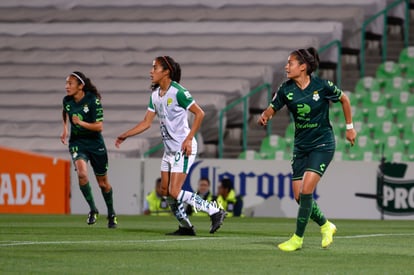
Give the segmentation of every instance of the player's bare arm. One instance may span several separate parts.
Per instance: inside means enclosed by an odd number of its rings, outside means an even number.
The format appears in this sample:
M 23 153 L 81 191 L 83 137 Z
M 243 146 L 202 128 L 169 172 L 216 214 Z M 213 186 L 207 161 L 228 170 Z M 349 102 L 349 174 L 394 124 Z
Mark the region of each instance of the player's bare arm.
M 200 128 L 205 115 L 205 114 L 201 107 L 196 103 L 194 103 L 189 109 L 190 112 L 194 114 L 194 120 L 190 131 L 186 138 L 183 142 L 182 145 L 182 149 L 183 153 L 187 155 L 191 155 L 192 151 L 192 140 L 195 135 Z
M 268 121 L 276 114 L 276 112 L 270 105 L 268 108 L 264 110 L 258 119 L 257 123 L 260 125 L 265 126 L 266 126 Z
M 135 126 L 127 131 L 118 136 L 115 142 L 115 147 L 119 148 L 121 143 L 125 141 L 128 137 L 134 136 L 143 132 L 151 127 L 153 120 L 155 117 L 156 113 L 147 110 L 146 115 L 145 113 L 144 119 Z

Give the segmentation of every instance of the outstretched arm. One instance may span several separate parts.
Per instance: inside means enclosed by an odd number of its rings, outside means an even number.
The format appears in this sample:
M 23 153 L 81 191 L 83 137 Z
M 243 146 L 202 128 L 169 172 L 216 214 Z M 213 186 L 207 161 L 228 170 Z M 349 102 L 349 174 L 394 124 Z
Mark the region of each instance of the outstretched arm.
M 115 147 L 119 148 L 121 143 L 122 143 L 129 137 L 134 136 L 143 132 L 149 128 L 151 127 L 153 119 L 154 119 L 156 113 L 147 110 L 144 119 L 140 122 L 134 127 L 125 132 L 118 136 L 115 142 Z

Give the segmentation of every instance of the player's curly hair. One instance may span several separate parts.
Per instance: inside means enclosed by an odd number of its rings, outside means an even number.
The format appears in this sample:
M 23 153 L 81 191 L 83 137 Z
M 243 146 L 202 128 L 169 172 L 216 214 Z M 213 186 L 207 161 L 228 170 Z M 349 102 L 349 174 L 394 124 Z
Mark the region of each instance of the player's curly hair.
M 291 55 L 294 55 L 300 64 L 306 64 L 307 66 L 307 74 L 310 75 L 315 71 L 318 69 L 320 60 L 319 55 L 316 49 L 312 47 L 305 49 L 299 49 L 292 52 Z

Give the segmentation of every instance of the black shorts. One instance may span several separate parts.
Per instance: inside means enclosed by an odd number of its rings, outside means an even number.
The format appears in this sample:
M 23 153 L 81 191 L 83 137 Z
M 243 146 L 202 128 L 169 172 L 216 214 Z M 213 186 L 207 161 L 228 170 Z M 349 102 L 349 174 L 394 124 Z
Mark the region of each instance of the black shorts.
M 105 144 L 103 140 L 97 139 L 90 140 L 88 139 L 84 139 L 78 140 L 69 143 L 69 149 L 73 162 L 79 159 L 84 159 L 87 163 L 89 160 L 94 171 L 95 175 L 102 176 L 107 174 L 108 168 L 108 159 L 107 150 Z
M 305 171 L 310 171 L 314 172 L 318 174 L 322 177 L 328 166 L 333 159 L 335 150 L 333 149 L 331 150 L 315 150 L 308 152 L 301 151 L 297 151 L 293 154 L 292 163 L 292 172 L 293 170 L 292 180 L 302 180 Z

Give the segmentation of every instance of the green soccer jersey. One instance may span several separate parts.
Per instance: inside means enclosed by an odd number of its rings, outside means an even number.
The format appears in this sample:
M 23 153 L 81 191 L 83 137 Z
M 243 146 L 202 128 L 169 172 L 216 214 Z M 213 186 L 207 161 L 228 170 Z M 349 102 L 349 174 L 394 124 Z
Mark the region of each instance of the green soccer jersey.
M 78 125 L 73 124 L 72 120 L 72 116 L 76 115 L 83 121 L 90 123 L 98 122 L 99 121 L 103 121 L 103 109 L 100 100 L 93 94 L 89 92 L 86 92 L 84 97 L 78 102 L 74 101 L 73 97 L 69 96 L 65 96 L 63 100 L 63 110 L 68 114 L 71 125 L 71 129 L 70 142 L 73 141 L 86 138 L 91 139 L 103 139 L 101 133 L 101 132 L 92 131 L 84 128 Z
M 275 111 L 280 110 L 285 104 L 293 116 L 295 125 L 295 150 L 303 150 L 307 151 L 318 147 L 322 147 L 326 149 L 335 149 L 335 141 L 333 132 L 329 117 L 329 101 L 338 102 L 343 94 L 342 90 L 340 89 L 330 81 L 322 79 L 316 76 L 311 76 L 310 84 L 303 90 L 299 88 L 293 80 L 288 80 L 280 86 L 276 95 L 273 99 L 270 105 Z

